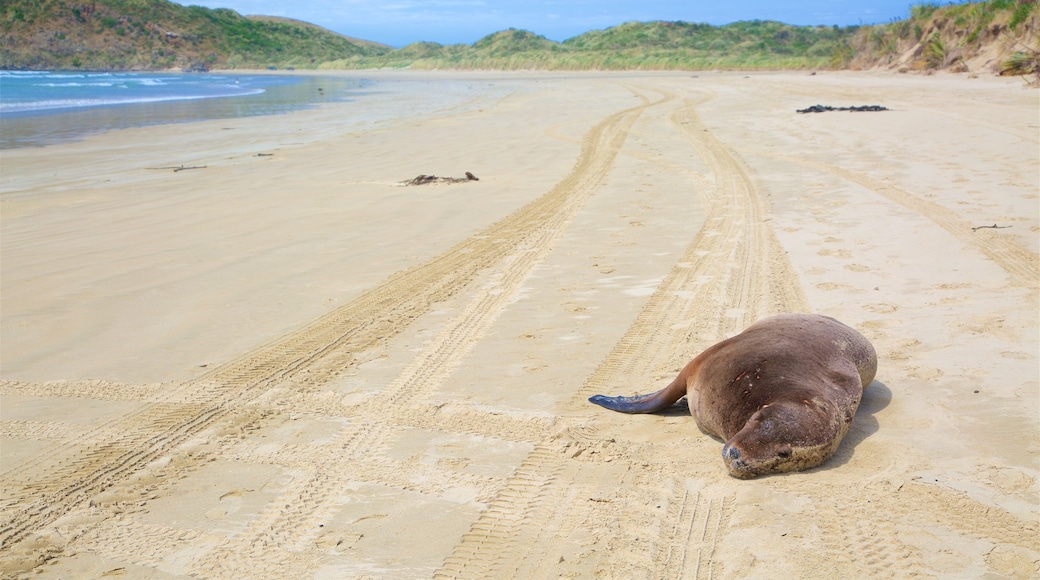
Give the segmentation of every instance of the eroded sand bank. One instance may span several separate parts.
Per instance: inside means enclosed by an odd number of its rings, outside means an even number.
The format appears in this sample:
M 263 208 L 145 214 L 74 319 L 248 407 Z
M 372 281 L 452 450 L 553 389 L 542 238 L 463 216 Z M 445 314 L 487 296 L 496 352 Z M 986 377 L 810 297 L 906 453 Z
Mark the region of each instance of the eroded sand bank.
M 4 575 L 242 578 L 591 577 L 631 578 L 945 576 L 1029 577 L 1039 571 L 1038 241 L 1040 237 L 1038 93 L 1013 80 L 871 74 L 396 74 L 412 79 L 473 81 L 473 98 L 453 109 L 337 129 L 364 101 L 282 116 L 125 130 L 53 147 L 3 152 L 0 467 Z M 645 393 L 665 385 L 692 355 L 765 315 L 788 310 L 829 314 L 861 330 L 879 350 L 880 368 L 836 457 L 813 471 L 744 481 L 728 477 L 718 456 L 721 443 L 700 433 L 686 413 L 626 417 L 586 403 L 588 395 Z M 796 115 L 795 109 L 816 105 L 887 105 L 887 112 Z M 449 185 L 399 186 L 419 173 L 459 177 L 467 170 L 481 181 Z

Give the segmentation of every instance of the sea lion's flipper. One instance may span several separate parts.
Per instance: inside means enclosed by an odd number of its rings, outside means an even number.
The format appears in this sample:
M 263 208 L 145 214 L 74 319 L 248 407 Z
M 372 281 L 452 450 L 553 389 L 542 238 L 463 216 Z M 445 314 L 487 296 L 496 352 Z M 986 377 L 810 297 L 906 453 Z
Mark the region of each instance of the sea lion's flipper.
M 649 394 L 630 396 L 613 396 L 596 395 L 589 398 L 590 402 L 614 411 L 633 414 L 658 412 L 669 407 L 686 394 L 686 383 L 685 376 L 681 375 L 672 384 L 657 392 Z

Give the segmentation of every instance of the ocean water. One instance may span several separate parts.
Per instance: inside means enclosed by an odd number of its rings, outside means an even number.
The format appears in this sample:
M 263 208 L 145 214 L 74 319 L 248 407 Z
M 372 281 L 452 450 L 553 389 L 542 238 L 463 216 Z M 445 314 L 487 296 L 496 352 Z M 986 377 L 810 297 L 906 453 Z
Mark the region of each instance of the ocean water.
M 349 101 L 362 93 L 372 82 L 364 80 L 329 76 L 233 74 L 85 72 L 0 71 L 0 149 L 48 145 L 110 130 L 159 124 L 286 113 L 318 105 L 325 102 Z

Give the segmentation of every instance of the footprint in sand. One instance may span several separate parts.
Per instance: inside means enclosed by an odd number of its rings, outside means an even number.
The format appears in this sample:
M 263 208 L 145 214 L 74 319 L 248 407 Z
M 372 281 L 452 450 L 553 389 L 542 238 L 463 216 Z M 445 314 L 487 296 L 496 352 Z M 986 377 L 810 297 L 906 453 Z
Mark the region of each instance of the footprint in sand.
M 1006 493 L 1021 494 L 1027 494 L 1034 484 L 1034 480 L 1030 476 L 1015 468 L 991 466 L 987 466 L 977 470 L 978 480 L 988 483 Z
M 469 458 L 461 457 L 444 457 L 437 459 L 436 464 L 441 467 L 461 471 L 468 467 L 472 462 Z
M 887 358 L 891 360 L 907 360 L 911 357 L 911 353 L 909 351 L 920 345 L 920 341 L 913 339 L 907 339 L 899 342 L 896 349 L 889 351 Z
M 857 264 L 848 264 L 843 267 L 847 270 L 857 272 L 864 272 L 871 271 L 871 268 L 863 265 Z
M 321 550 L 334 554 L 354 547 L 363 536 L 363 534 L 340 531 L 329 531 L 318 538 L 315 542 L 315 546 Z
M 1019 339 L 1018 334 L 1014 326 L 1009 326 L 1006 321 L 1005 316 L 996 315 L 992 316 L 978 316 L 974 317 L 969 321 L 960 325 L 957 334 L 985 335 L 997 337 L 1009 341 L 1016 341 Z
M 524 367 L 523 371 L 530 373 L 534 373 L 543 371 L 549 367 L 544 364 L 530 364 L 525 366 Z
M 886 303 L 875 303 L 871 304 L 866 304 L 862 306 L 866 310 L 877 313 L 892 313 L 897 311 L 898 307 L 894 305 Z
M 831 291 L 842 290 L 851 294 L 860 294 L 865 292 L 863 289 L 848 285 L 829 282 L 816 284 L 816 288 L 825 291 Z
M 971 301 L 973 297 L 969 296 L 955 296 L 951 297 L 946 297 L 939 300 L 937 304 L 943 305 L 947 305 L 958 304 Z
M 945 373 L 940 369 L 924 367 L 906 367 L 905 369 L 911 377 L 927 381 L 934 381 L 942 377 Z
M 829 249 L 822 249 L 817 252 L 818 255 L 823 256 L 831 256 L 846 259 L 853 257 L 850 251 L 846 249 L 833 250 Z
M 1034 577 L 1036 569 L 1032 559 L 1033 553 L 1023 548 L 1016 546 L 1005 546 L 1001 545 L 993 548 L 985 557 L 986 563 L 988 568 L 995 571 L 1000 577 L 1019 578 Z
M 235 513 L 241 508 L 245 494 L 254 490 L 239 489 L 230 491 L 222 495 L 219 499 L 220 505 L 206 512 L 205 517 L 210 520 L 221 520 Z

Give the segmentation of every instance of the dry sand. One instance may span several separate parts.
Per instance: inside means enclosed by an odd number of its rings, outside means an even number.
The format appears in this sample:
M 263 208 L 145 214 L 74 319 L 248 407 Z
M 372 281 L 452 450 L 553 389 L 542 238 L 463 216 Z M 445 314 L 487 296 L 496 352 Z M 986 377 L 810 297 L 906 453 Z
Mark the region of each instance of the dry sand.
M 281 116 L 124 130 L 47 148 L 4 151 L 2 165 L 2 511 L 0 566 L 4 576 L 43 578 L 453 578 L 1032 577 L 1040 571 L 1038 240 L 1040 236 L 1040 93 L 1017 80 L 883 74 L 383 74 L 384 78 L 470 80 L 482 89 L 454 109 L 341 128 L 365 101 Z M 586 403 L 592 393 L 629 394 L 659 389 L 697 352 L 769 313 L 812 310 L 859 328 L 879 350 L 880 370 L 834 458 L 813 471 L 742 481 L 726 475 L 719 441 L 700 433 L 688 413 L 624 416 Z M 794 109 L 815 105 L 885 104 L 889 112 L 797 115 Z M 460 176 L 469 170 L 481 179 L 471 183 L 402 187 L 397 182 L 423 174 Z M 207 166 L 179 172 L 149 167 Z

